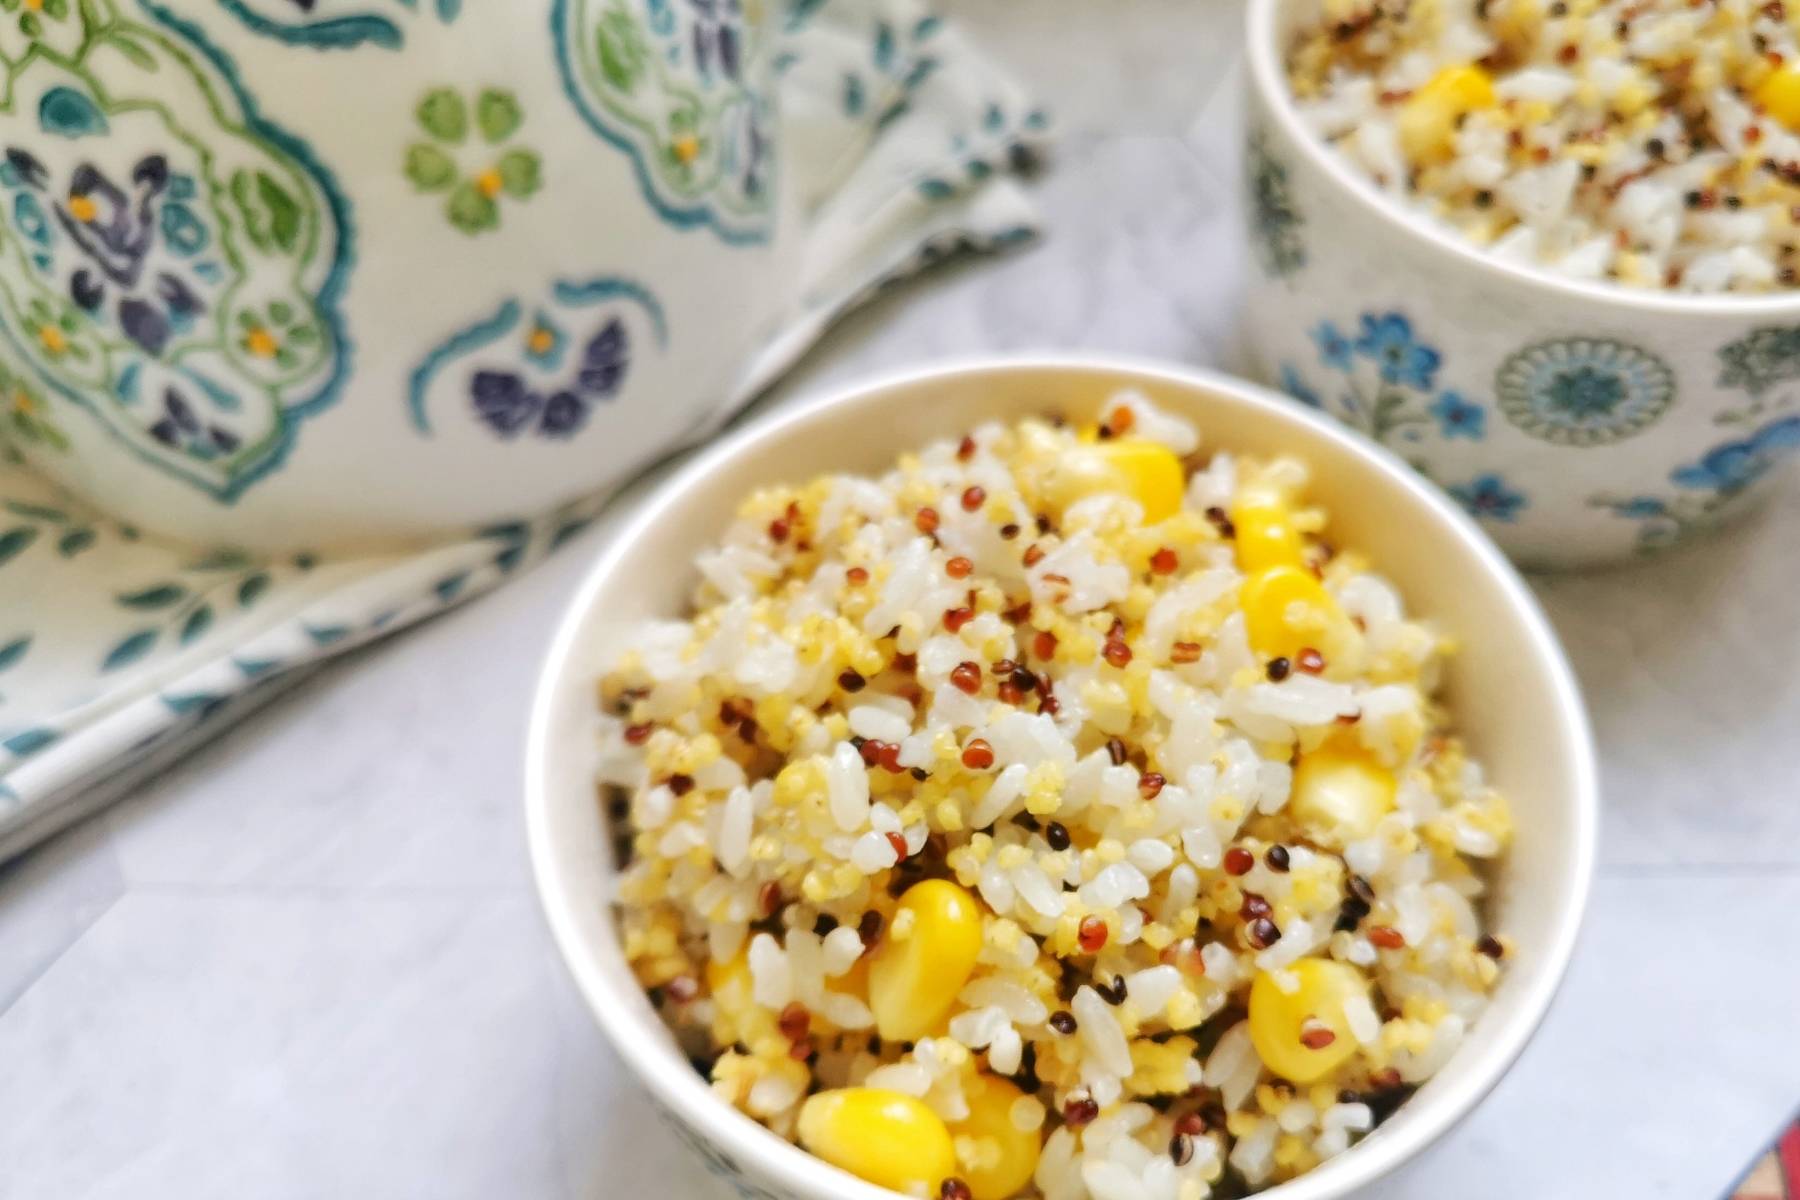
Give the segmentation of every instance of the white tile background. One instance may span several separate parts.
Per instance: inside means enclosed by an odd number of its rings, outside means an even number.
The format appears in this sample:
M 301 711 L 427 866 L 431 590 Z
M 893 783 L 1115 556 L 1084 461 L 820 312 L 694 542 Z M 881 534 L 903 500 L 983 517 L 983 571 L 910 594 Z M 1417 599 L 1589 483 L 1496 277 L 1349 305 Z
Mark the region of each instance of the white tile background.
M 558 613 L 608 530 L 604 521 L 548 565 L 498 595 L 324 671 L 125 801 L 0 872 L 0 1197 L 688 1197 L 724 1197 L 646 1111 L 564 979 L 534 907 L 520 830 L 519 779 L 527 693 Z M 1600 880 L 1571 979 L 1544 1030 L 1496 1094 L 1433 1154 L 1370 1194 L 1383 1200 L 1718 1196 L 1800 1097 L 1800 565 L 1800 494 L 1790 485 L 1769 511 L 1711 542 L 1631 570 L 1538 582 L 1595 708 L 1607 794 Z M 1064 139 L 1040 192 L 1052 235 L 1040 246 L 997 262 L 958 266 L 891 295 L 844 326 L 767 405 L 877 369 L 954 353 L 1033 348 L 1098 348 L 1230 366 L 1239 241 L 1234 222 L 1237 23 L 1229 0 L 959 0 L 946 7 L 1055 102 Z

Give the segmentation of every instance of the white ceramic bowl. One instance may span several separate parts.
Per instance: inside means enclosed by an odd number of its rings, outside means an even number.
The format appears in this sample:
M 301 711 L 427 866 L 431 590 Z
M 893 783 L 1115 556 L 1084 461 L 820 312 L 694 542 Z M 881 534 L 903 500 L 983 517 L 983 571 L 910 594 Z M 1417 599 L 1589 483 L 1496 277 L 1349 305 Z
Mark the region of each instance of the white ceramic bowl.
M 1800 292 L 1704 296 L 1581 282 L 1499 260 L 1380 191 L 1302 123 L 1291 100 L 1280 53 L 1292 29 L 1318 11 L 1319 0 L 1251 0 L 1248 10 L 1247 203 L 1254 252 L 1244 325 L 1260 373 L 1387 445 L 1455 495 L 1511 555 L 1528 566 L 1575 566 L 1625 558 L 1704 530 L 1745 507 L 1777 462 L 1800 447 L 1800 419 L 1790 408 L 1800 387 Z
M 1320 1169 L 1264 1194 L 1275 1200 L 1320 1200 L 1347 1195 L 1420 1152 L 1473 1107 L 1511 1065 L 1544 1014 L 1567 964 L 1589 886 L 1596 829 L 1596 772 L 1587 719 L 1575 682 L 1549 625 L 1519 577 L 1470 520 L 1391 455 L 1271 392 L 1215 374 L 1122 362 L 1036 359 L 952 365 L 888 379 L 803 404 L 737 430 L 691 462 L 643 505 L 589 573 L 559 630 L 537 691 L 528 748 L 526 813 L 536 880 L 556 941 L 603 1031 L 686 1141 L 746 1196 L 807 1200 L 891 1200 L 892 1194 L 852 1178 L 777 1137 L 712 1096 L 666 1032 L 626 965 L 609 911 L 611 848 L 594 782 L 596 681 L 638 619 L 681 614 L 695 580 L 694 554 L 720 536 L 741 497 L 755 486 L 837 470 L 879 472 L 903 449 L 959 432 L 986 418 L 1012 419 L 1049 409 L 1090 410 L 1117 388 L 1132 387 L 1198 423 L 1206 446 L 1262 454 L 1293 453 L 1312 464 L 1315 496 L 1332 512 L 1334 537 L 1369 552 L 1417 613 L 1429 614 L 1465 642 L 1449 668 L 1448 687 L 1460 727 L 1514 805 L 1519 835 L 1495 882 L 1492 921 L 1518 944 L 1493 1002 L 1453 1061 L 1369 1138 Z

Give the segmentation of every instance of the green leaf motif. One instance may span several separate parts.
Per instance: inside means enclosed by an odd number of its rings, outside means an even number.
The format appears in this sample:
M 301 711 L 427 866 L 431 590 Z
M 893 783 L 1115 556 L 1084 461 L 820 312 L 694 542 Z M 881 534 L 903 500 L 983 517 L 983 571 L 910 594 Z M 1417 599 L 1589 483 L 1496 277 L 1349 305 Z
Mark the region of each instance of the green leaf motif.
M 16 557 L 32 544 L 38 535 L 38 531 L 33 527 L 19 526 L 0 534 L 0 566 Z
M 648 54 L 641 32 L 632 16 L 616 7 L 604 14 L 599 21 L 596 37 L 600 69 L 607 82 L 619 91 L 632 92 L 643 76 Z
M 519 127 L 523 120 L 523 114 L 516 98 L 511 92 L 498 89 L 488 89 L 481 92 L 476 102 L 476 121 L 483 137 L 489 144 L 499 144 L 511 136 Z
M 537 154 L 529 150 L 517 149 L 508 152 L 501 157 L 498 166 L 504 192 L 516 199 L 524 199 L 536 193 L 542 187 L 540 160 Z
M 33 519 L 61 523 L 68 519 L 66 514 L 60 509 L 16 501 L 7 501 L 3 507 L 17 515 Z
M 291 194 L 266 172 L 258 171 L 256 175 L 258 196 L 268 214 L 270 239 L 284 254 L 292 254 L 298 246 L 301 226 L 301 207 Z
M 220 548 L 191 563 L 188 569 L 199 571 L 233 570 L 250 565 L 251 558 L 244 550 L 233 548 Z
M 499 222 L 499 211 L 496 202 L 481 191 L 473 182 L 464 181 L 451 193 L 446 209 L 447 215 L 454 226 L 466 233 L 472 234 L 496 228 Z
M 101 666 L 102 672 L 109 672 L 128 665 L 140 659 L 154 647 L 159 635 L 155 629 L 144 629 L 131 634 L 119 642 L 105 657 Z
M 29 634 L 14 639 L 0 647 L 0 672 L 9 669 L 22 660 L 32 644 L 32 638 Z
M 454 144 L 461 143 L 466 136 L 468 127 L 468 111 L 463 99 L 453 88 L 441 87 L 429 91 L 422 100 L 416 112 L 418 122 L 425 131 L 438 140 Z
M 273 177 L 262 171 L 252 173 L 241 170 L 233 174 L 230 186 L 231 195 L 251 241 L 261 250 L 278 249 L 291 255 L 298 246 L 301 216 L 298 202 Z
M 180 602 L 187 594 L 186 588 L 176 584 L 162 584 L 134 592 L 117 596 L 117 603 L 124 607 L 140 610 L 153 610 L 165 608 Z
M 420 192 L 436 192 L 446 190 L 453 184 L 456 174 L 456 165 L 450 157 L 435 146 L 427 143 L 416 143 L 407 149 L 404 170 L 405 175 Z
M 93 545 L 96 539 L 96 533 L 90 528 L 80 528 L 65 534 L 58 542 L 58 553 L 65 558 L 72 558 Z
M 47 747 L 59 739 L 60 734 L 48 728 L 34 728 L 10 735 L 0 740 L 0 746 L 17 758 L 27 757 Z
M 266 591 L 272 581 L 267 573 L 259 572 L 244 579 L 239 585 L 237 595 L 240 606 L 247 608 L 252 606 Z
M 213 619 L 213 611 L 210 605 L 202 605 L 190 614 L 182 624 L 179 635 L 179 640 L 182 645 L 188 645 L 202 637 L 211 626 Z

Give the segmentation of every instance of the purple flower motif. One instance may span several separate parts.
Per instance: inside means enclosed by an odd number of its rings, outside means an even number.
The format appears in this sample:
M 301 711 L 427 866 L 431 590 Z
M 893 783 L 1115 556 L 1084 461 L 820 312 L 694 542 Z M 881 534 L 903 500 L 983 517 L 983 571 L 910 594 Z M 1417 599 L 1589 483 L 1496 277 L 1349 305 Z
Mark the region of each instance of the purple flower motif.
M 579 379 L 581 388 L 599 399 L 610 398 L 620 385 L 628 366 L 628 339 L 620 318 L 614 317 L 587 343 Z
M 537 414 L 543 403 L 542 397 L 529 389 L 522 377 L 515 373 L 481 369 L 475 374 L 471 383 L 471 395 L 479 418 L 504 437 L 515 437 Z
M 1484 474 L 1465 484 L 1449 487 L 1449 492 L 1472 515 L 1479 519 L 1507 523 L 1513 523 L 1520 512 L 1528 506 L 1527 498 L 1507 485 L 1503 478 L 1495 473 Z
M 587 342 L 573 380 L 546 392 L 535 390 L 523 375 L 513 370 L 481 369 L 471 377 L 470 394 L 478 418 L 503 437 L 513 438 L 534 425 L 538 436 L 561 439 L 573 436 L 584 427 L 595 405 L 611 399 L 622 384 L 629 368 L 629 339 L 622 321 L 615 315 Z M 545 327 L 540 319 L 526 339 L 526 358 L 539 363 L 546 361 L 546 352 L 541 349 Z

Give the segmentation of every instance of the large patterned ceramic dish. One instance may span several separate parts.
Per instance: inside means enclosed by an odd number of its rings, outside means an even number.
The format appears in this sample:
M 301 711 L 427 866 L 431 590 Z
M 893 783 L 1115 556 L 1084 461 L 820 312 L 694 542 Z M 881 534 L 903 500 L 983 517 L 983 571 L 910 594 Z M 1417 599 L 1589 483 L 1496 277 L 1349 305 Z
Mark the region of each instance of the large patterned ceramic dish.
M 1495 255 L 1391 193 L 1310 130 L 1293 103 L 1285 57 L 1296 32 L 1316 25 L 1321 7 L 1305 0 L 1252 0 L 1247 25 L 1252 94 L 1246 132 L 1246 195 L 1254 260 L 1247 325 L 1262 373 L 1302 401 L 1322 408 L 1394 451 L 1449 492 L 1522 564 L 1569 567 L 1619 559 L 1667 546 L 1744 508 L 1778 463 L 1800 443 L 1800 300 L 1793 293 L 1701 295 L 1584 281 Z
M 617 746 L 605 753 L 599 735 L 593 682 L 639 642 L 644 620 L 684 614 L 698 570 L 715 579 L 737 559 L 732 553 L 702 561 L 746 495 L 763 486 L 801 483 L 823 472 L 873 473 L 892 463 L 896 448 L 921 446 L 979 429 L 967 451 L 973 470 L 984 461 L 986 438 L 1005 446 L 1004 427 L 1048 411 L 1095 413 L 1106 399 L 1128 389 L 1145 398 L 1131 403 L 1146 437 L 1184 432 L 1185 424 L 1157 420 L 1159 410 L 1204 432 L 1200 458 L 1249 462 L 1289 456 L 1310 468 L 1309 500 L 1330 513 L 1332 544 L 1361 548 L 1405 597 L 1408 611 L 1432 613 L 1437 628 L 1460 642 L 1445 675 L 1444 703 L 1468 741 L 1469 754 L 1490 766 L 1489 780 L 1511 801 L 1516 832 L 1510 850 L 1494 864 L 1483 918 L 1489 928 L 1505 930 L 1506 960 L 1486 1009 L 1471 1009 L 1472 1023 L 1457 1052 L 1420 1074 L 1424 1086 L 1372 1134 L 1294 1179 L 1310 1162 L 1272 1171 L 1246 1150 L 1232 1159 L 1233 1179 L 1271 1189 L 1264 1194 L 1302 1200 L 1344 1195 L 1415 1153 L 1467 1110 L 1503 1072 L 1540 1018 L 1564 966 L 1579 916 L 1592 854 L 1594 795 L 1592 756 L 1580 701 L 1553 639 L 1517 578 L 1469 522 L 1394 459 L 1265 392 L 1225 379 L 1120 365 L 1048 362 L 964 367 L 889 382 L 811 405 L 736 435 L 709 453 L 652 500 L 597 567 L 564 624 L 539 692 L 529 754 L 528 802 L 532 847 L 541 891 L 560 945 L 605 1031 L 687 1138 L 746 1196 L 875 1198 L 887 1194 L 813 1159 L 734 1109 L 700 1077 L 666 1029 L 631 967 L 655 969 L 646 958 L 648 928 L 630 916 L 616 929 L 609 905 L 622 894 L 607 855 L 608 819 L 595 787 L 604 763 L 618 767 Z M 1044 1166 L 1067 1158 L 1087 1120 L 1125 1122 L 1144 1106 L 1121 1102 L 1115 1080 L 1104 1096 L 1076 1084 L 1055 1124 L 1034 1186 L 971 1176 L 972 1195 L 1077 1195 L 1083 1189 L 1108 1196 L 1125 1184 L 1116 1163 L 1076 1164 L 1072 1180 Z M 1188 1152 L 1148 1150 L 1128 1192 L 1151 1195 L 1166 1183 L 1171 1198 L 1187 1186 L 1175 1177 L 1183 1166 L 1196 1169 L 1205 1151 L 1223 1154 L 1216 1134 L 1190 1139 L 1179 1129 L 1171 1145 Z M 1250 536 L 1246 531 L 1210 533 L 1203 517 L 1188 521 L 1178 512 L 1158 534 L 1177 540 L 1185 528 L 1193 544 L 1162 558 L 1214 559 L 1232 552 L 1217 539 Z M 934 854 L 907 830 L 890 840 L 873 835 L 851 852 L 875 871 L 897 855 L 901 838 L 922 863 Z M 1074 1007 L 1082 1029 L 1107 1025 L 1105 1004 L 1086 988 L 1075 988 Z M 1293 671 L 1331 670 L 1314 650 L 1289 661 L 1284 654 L 1266 665 L 1277 685 Z M 1119 1005 L 1137 1004 L 1132 992 L 1178 970 L 1151 966 L 1117 984 Z M 1264 868 L 1234 844 L 1233 858 L 1218 869 L 1222 884 L 1235 868 L 1254 881 Z M 1246 919 L 1247 955 L 1286 936 Z M 1060 1056 L 1047 1042 L 1036 1058 L 1046 1097 Z M 1315 857 L 1298 842 L 1279 865 L 1304 875 Z M 1265 1057 L 1287 1045 L 1258 1041 L 1256 998 L 1251 996 L 1250 1040 Z M 1299 1035 L 1308 1052 L 1330 1053 L 1321 1028 L 1308 1032 L 1302 1020 Z M 1070 660 L 1069 704 L 1083 704 L 1089 692 L 1076 684 L 1084 668 Z M 820 1010 L 853 1023 L 862 1017 L 859 1005 L 828 1003 Z M 1002 1035 L 986 1051 L 997 1072 L 1012 1057 Z M 657 754 L 673 746 L 666 737 L 640 729 L 638 741 Z M 984 746 L 975 752 L 944 771 L 983 770 Z M 952 1040 L 974 1035 L 973 1018 L 956 1017 L 949 1026 Z M 921 469 L 935 478 L 957 467 L 928 454 Z M 859 675 L 846 686 L 875 696 L 886 684 Z M 1247 1141 L 1256 1116 L 1248 1111 L 1227 1124 Z M 1221 971 L 1232 952 L 1214 944 L 1211 971 Z M 1125 929 L 1135 911 L 1119 914 L 1121 947 L 1136 935 Z M 888 969 L 878 947 L 870 967 L 870 980 Z M 1186 786 L 1158 779 L 1156 792 L 1173 796 Z M 1209 1059 L 1203 1069 L 1234 1080 L 1231 1069 Z M 1100 921 L 1071 934 L 1076 942 L 1099 932 Z M 1107 671 L 1129 662 L 1122 653 L 1105 655 Z M 1250 687 L 1263 673 L 1251 670 L 1231 685 Z M 1080 817 L 1069 830 L 1078 842 L 1089 835 Z M 1250 567 L 1253 579 L 1292 568 Z M 808 1144 L 808 1114 L 800 1112 L 798 1136 Z M 1206 1195 L 1212 1184 L 1196 1175 L 1191 1190 Z M 883 1012 L 886 998 L 871 988 L 870 1005 Z M 646 878 L 640 869 L 624 891 L 640 890 Z M 937 531 L 950 538 L 957 523 L 944 518 Z M 998 504 L 1008 494 L 996 479 L 991 495 Z M 1008 903 L 992 895 L 983 881 L 982 903 Z M 758 1084 L 757 1096 L 767 1100 L 777 1088 Z M 1182 1053 L 1177 1038 L 1157 1052 Z M 1169 865 L 1143 847 L 1143 861 Z M 1218 481 L 1210 475 L 1191 485 L 1203 489 Z M 965 564 L 946 562 L 944 572 L 962 571 Z M 1046 1023 L 1045 1040 L 1063 1036 Z M 1270 875 L 1265 881 L 1278 892 L 1283 882 Z M 905 1069 L 889 1072 L 900 1087 Z M 1010 752 L 996 742 L 995 760 Z M 1340 662 L 1354 657 L 1346 643 Z M 860 713 L 864 723 L 881 714 Z

